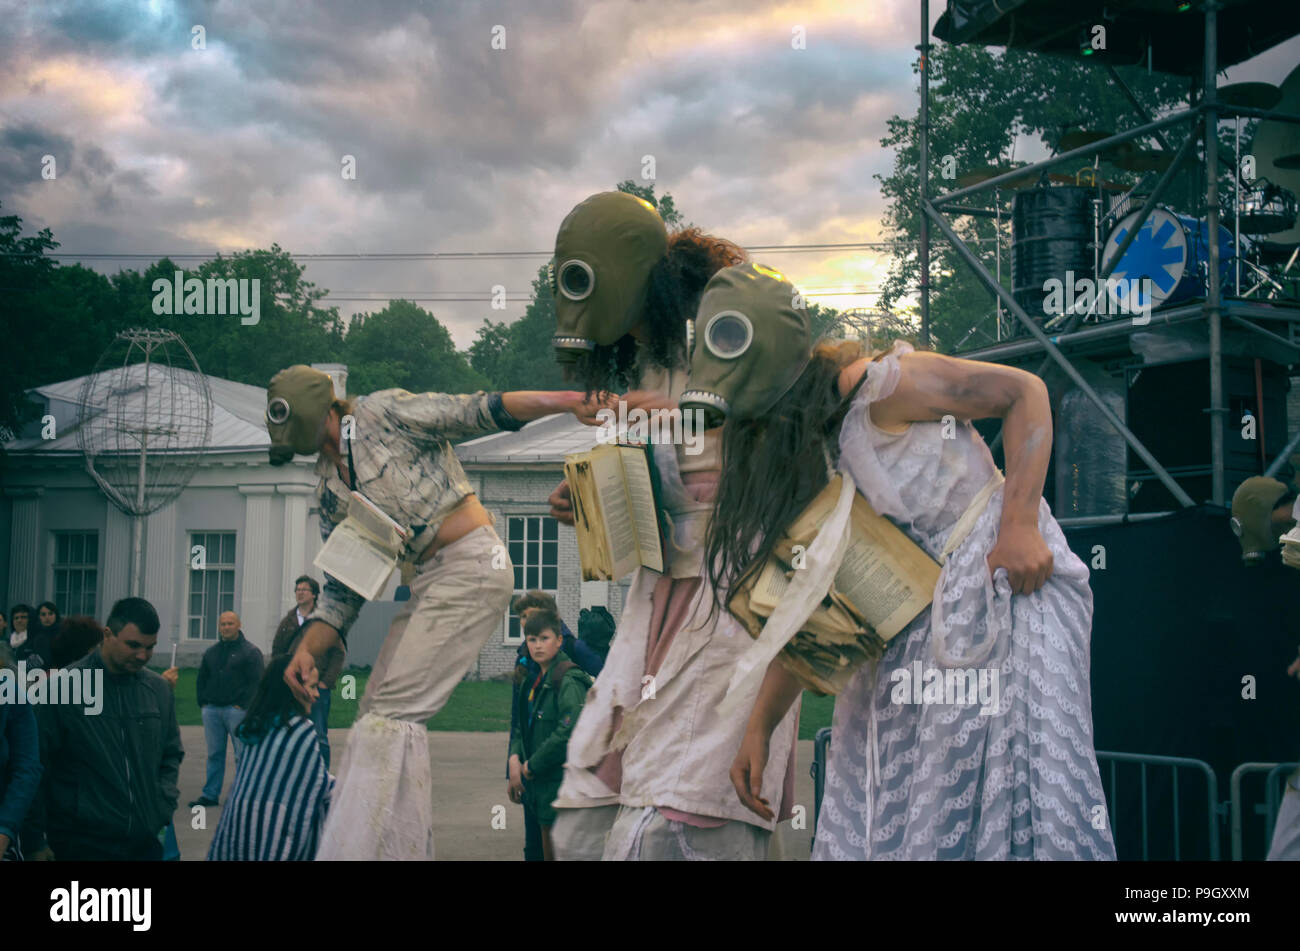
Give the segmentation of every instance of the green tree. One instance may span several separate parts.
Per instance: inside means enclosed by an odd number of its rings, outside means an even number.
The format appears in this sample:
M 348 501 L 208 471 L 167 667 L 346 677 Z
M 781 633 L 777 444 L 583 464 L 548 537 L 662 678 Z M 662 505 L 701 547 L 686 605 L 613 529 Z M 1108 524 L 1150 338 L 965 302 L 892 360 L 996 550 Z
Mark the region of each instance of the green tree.
M 342 322 L 335 307 L 324 308 L 317 305 L 327 292 L 304 278 L 304 267 L 276 244 L 269 249 L 250 250 L 216 258 L 183 273 L 183 278 L 259 280 L 260 314 L 257 324 L 244 324 L 239 314 L 213 315 L 154 315 L 154 281 L 161 278 L 174 282 L 177 266 L 165 259 L 146 269 L 141 282 L 150 296 L 132 310 L 135 325 L 163 327 L 177 332 L 191 348 L 201 369 L 207 374 L 264 387 L 277 371 L 291 364 L 338 361 L 343 342 Z
M 684 219 L 676 207 L 672 196 L 666 192 L 662 197 L 656 197 L 654 182 L 640 186 L 633 180 L 629 179 L 619 183 L 616 187 L 618 191 L 639 197 L 656 207 L 665 223 L 669 229 L 692 227 Z
M 956 189 L 955 179 L 986 165 L 1010 165 L 1018 136 L 1039 135 L 1054 146 L 1065 131 L 1083 129 L 1116 131 L 1142 122 L 1104 69 L 1068 58 L 968 45 L 935 44 L 931 54 L 930 149 L 929 194 L 933 196 Z M 895 311 L 903 298 L 917 294 L 919 275 L 916 246 L 919 235 L 918 181 L 919 147 L 916 112 L 890 117 L 881 145 L 896 150 L 893 172 L 878 178 L 888 205 L 883 221 L 892 247 L 893 260 L 878 303 L 882 308 Z M 994 341 L 993 296 L 931 226 L 931 341 L 939 349 L 950 349 L 965 338 L 969 347 Z M 1150 115 L 1179 106 L 1187 86 L 1183 78 L 1127 67 L 1118 71 Z M 947 214 L 958 234 L 973 245 L 990 272 L 995 272 L 995 221 L 956 215 Z M 1004 213 L 1002 232 L 1002 282 L 1011 288 L 1010 215 Z M 1101 178 L 1131 182 L 1138 177 L 1103 163 Z M 1181 143 L 1185 128 L 1165 132 L 1173 149 Z M 971 204 L 992 208 L 991 192 L 977 197 Z M 954 177 L 945 178 L 945 157 L 952 157 L 946 168 Z M 1072 167 L 1056 171 L 1075 173 Z
M 358 314 L 351 319 L 343 350 L 349 369 L 349 391 L 358 395 L 395 387 L 417 392 L 470 392 L 489 387 L 488 379 L 469 364 L 465 356 L 456 350 L 450 334 L 434 315 L 410 301 L 396 300 L 374 314 Z

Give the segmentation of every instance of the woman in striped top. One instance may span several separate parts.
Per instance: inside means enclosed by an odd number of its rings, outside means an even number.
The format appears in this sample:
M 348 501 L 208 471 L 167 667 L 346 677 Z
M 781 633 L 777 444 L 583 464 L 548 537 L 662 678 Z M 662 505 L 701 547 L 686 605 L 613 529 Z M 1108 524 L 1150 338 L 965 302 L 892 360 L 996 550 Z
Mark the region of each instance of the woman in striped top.
M 237 734 L 246 745 L 228 800 L 222 813 L 208 855 L 208 860 L 261 861 L 308 861 L 314 859 L 327 812 L 334 779 L 326 769 L 309 709 L 297 700 L 283 678 L 290 656 L 282 655 L 271 659 Z

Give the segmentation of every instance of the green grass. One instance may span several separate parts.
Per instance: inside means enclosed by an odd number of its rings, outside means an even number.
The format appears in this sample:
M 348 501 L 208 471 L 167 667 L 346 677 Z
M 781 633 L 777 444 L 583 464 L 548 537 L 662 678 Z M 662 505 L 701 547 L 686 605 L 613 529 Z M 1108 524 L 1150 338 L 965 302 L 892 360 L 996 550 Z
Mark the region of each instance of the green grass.
M 504 681 L 465 681 L 457 685 L 444 709 L 428 722 L 428 730 L 450 732 L 508 732 L 512 685 Z M 360 699 L 363 695 L 370 670 L 353 668 L 346 671 L 333 691 L 329 722 L 331 728 L 347 729 L 355 720 Z M 202 721 L 196 698 L 197 669 L 180 669 L 175 695 L 177 717 L 179 725 L 201 725 Z M 800 717 L 800 739 L 812 739 L 819 728 L 830 725 L 834 697 L 818 697 L 805 692 Z M 344 678 L 350 676 L 355 677 L 355 691 L 350 690 Z

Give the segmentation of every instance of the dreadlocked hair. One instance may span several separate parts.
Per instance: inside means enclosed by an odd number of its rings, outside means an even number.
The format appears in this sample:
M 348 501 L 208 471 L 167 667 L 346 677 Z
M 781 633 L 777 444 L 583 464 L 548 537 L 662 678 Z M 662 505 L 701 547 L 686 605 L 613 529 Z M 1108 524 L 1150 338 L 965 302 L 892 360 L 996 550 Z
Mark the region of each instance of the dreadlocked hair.
M 828 462 L 833 466 L 838 458 L 838 431 L 851 402 L 839 394 L 838 379 L 842 369 L 866 354 L 860 342 L 819 342 L 805 370 L 762 419 L 728 420 L 723 427 L 721 472 L 705 542 L 705 563 L 715 599 L 709 618 L 737 590 L 757 575 L 790 524 L 829 482 Z
M 642 322 L 645 360 L 652 366 L 668 369 L 685 367 L 688 363 L 686 325 L 694 319 L 704 288 L 713 275 L 724 268 L 744 263 L 749 259 L 743 248 L 728 240 L 704 233 L 697 226 L 673 231 L 669 236 L 667 253 L 651 270 Z M 639 383 L 641 367 L 637 360 L 637 342 L 628 334 L 613 343 L 582 354 L 573 365 L 569 376 L 583 385 L 588 395 L 623 391 Z

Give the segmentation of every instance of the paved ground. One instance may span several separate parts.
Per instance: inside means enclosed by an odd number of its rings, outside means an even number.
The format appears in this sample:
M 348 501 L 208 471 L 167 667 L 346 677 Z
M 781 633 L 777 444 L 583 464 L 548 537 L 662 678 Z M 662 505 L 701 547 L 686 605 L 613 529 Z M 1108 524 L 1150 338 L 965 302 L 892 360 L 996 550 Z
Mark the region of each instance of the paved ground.
M 434 849 L 440 860 L 521 860 L 524 837 L 522 808 L 508 801 L 503 767 L 507 737 L 505 733 L 463 733 L 429 732 L 431 758 L 434 765 Z M 206 751 L 202 726 L 182 726 L 181 733 L 186 755 L 180 770 L 181 805 L 176 814 L 177 834 L 183 860 L 203 860 L 219 817 L 219 809 L 207 809 L 206 829 L 193 830 L 185 804 L 198 796 L 205 778 Z M 796 802 L 805 806 L 806 828 L 801 831 L 791 829 L 791 823 L 782 824 L 772 857 L 799 860 L 808 858 L 814 788 L 808 770 L 813 750 L 812 741 L 800 741 L 796 779 Z M 330 730 L 335 770 L 346 746 L 348 730 Z M 234 780 L 233 754 L 228 751 L 223 804 Z M 493 806 L 504 806 L 506 829 L 498 830 L 492 827 Z

